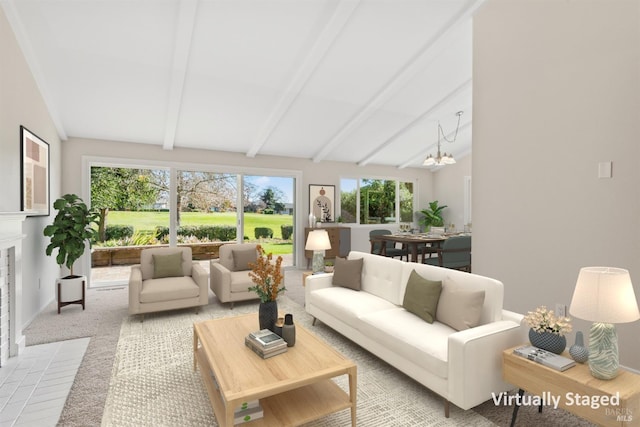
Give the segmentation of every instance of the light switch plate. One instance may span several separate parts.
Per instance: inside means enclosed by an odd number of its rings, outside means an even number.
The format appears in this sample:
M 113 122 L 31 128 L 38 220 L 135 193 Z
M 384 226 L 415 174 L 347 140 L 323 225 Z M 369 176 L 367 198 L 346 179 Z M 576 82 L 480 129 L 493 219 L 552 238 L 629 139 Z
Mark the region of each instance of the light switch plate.
M 600 162 L 598 165 L 598 177 L 601 178 L 611 178 L 612 176 L 612 163 L 613 162 L 610 161 L 606 162 Z

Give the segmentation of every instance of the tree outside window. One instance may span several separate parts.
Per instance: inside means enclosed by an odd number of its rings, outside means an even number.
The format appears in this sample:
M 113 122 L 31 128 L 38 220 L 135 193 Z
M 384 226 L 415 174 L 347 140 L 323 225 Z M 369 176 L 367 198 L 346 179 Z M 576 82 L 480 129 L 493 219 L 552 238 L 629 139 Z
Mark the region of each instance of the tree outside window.
M 399 222 L 413 222 L 413 182 L 399 182 L 395 180 L 375 179 L 364 178 L 358 179 L 341 179 L 340 194 L 340 215 L 344 223 L 377 224 L 397 223 L 396 207 L 399 206 L 400 215 Z

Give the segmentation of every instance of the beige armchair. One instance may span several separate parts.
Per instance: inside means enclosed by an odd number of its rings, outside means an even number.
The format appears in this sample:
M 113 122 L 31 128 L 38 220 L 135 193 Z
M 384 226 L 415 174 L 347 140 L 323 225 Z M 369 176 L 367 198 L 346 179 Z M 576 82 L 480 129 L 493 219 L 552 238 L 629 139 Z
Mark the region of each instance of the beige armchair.
M 258 295 L 254 292 L 247 289 L 254 285 L 249 275 L 251 268 L 247 265 L 256 261 L 258 254 L 255 244 L 224 244 L 219 249 L 219 259 L 214 259 L 210 261 L 210 287 L 221 303 L 231 302 L 230 306 L 231 310 L 235 301 L 240 301 L 258 299 Z
M 129 315 L 192 307 L 199 307 L 208 304 L 207 272 L 201 265 L 192 262 L 192 252 L 190 247 L 161 247 L 142 250 L 140 258 L 140 264 L 132 266 L 129 283 Z

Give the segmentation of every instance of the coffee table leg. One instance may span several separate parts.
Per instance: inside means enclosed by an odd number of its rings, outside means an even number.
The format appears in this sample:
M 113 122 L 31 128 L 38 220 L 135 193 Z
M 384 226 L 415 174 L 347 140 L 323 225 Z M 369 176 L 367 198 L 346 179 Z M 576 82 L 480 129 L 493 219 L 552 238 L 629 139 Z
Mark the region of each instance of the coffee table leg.
M 349 379 L 349 388 L 351 407 L 351 415 L 352 427 L 356 427 L 356 419 L 357 397 L 357 368 L 353 367 L 348 371 Z
M 198 346 L 198 338 L 197 333 L 194 326 L 193 337 L 193 368 L 195 372 L 197 369 L 197 359 L 196 355 Z
M 520 407 L 519 401 L 520 403 L 524 394 L 524 389 L 519 389 L 518 394 L 520 398 L 518 400 L 518 404 L 517 402 L 515 406 L 514 404 L 514 409 L 513 411 L 512 418 L 510 426 L 514 427 L 517 416 L 518 411 Z

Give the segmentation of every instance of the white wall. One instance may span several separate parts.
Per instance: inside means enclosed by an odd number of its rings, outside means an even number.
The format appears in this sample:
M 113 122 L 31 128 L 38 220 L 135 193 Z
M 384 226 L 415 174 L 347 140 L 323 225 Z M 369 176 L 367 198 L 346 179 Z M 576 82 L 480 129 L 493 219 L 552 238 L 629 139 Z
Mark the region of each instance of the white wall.
M 60 142 L 53 123 L 28 66 L 23 56 L 2 8 L 0 9 L 0 180 L 2 187 L 0 194 L 0 212 L 16 212 L 20 210 L 20 125 L 24 126 L 49 143 L 50 153 L 50 196 L 51 202 L 60 196 Z M 25 325 L 50 301 L 54 298 L 54 283 L 59 274 L 59 269 L 53 257 L 46 257 L 45 250 L 49 240 L 42 235 L 43 227 L 53 219 L 53 208 L 49 217 L 28 217 L 23 226 L 23 233 L 27 236 L 23 242 L 23 300 L 22 315 Z
M 448 206 L 443 211 L 443 218 L 447 226 L 453 223 L 458 231 L 464 230 L 465 223 L 464 219 L 465 193 L 464 189 L 465 185 L 465 176 L 471 176 L 471 155 L 456 159 L 457 163 L 443 167 L 433 173 L 434 200 L 438 200 L 439 204 Z
M 570 303 L 579 268 L 592 265 L 616 266 L 629 269 L 635 288 L 636 296 L 640 295 L 640 206 L 638 185 L 640 181 L 640 2 L 636 0 L 548 1 L 518 0 L 489 0 L 478 12 L 474 21 L 473 200 L 474 272 L 502 280 L 506 285 L 505 306 L 515 311 L 525 312 L 543 304 Z M 640 370 L 640 322 L 618 325 L 621 364 Z M 598 179 L 598 162 L 613 161 L 613 179 Z M 590 322 L 574 320 L 574 329 L 588 331 Z

